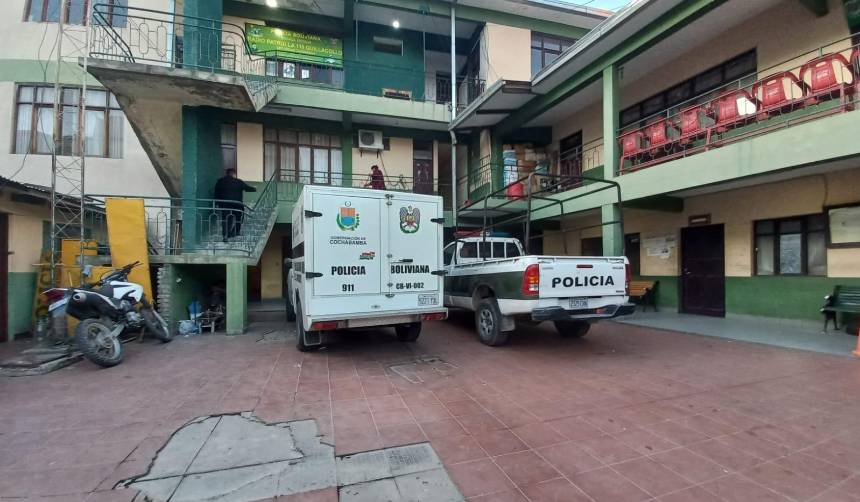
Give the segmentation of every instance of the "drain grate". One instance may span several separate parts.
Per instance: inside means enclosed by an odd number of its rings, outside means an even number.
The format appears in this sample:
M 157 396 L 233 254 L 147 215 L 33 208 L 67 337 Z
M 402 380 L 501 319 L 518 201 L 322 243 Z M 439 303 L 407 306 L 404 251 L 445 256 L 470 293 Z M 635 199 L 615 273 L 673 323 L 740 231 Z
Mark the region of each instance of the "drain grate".
M 432 356 L 419 356 L 411 361 L 392 365 L 388 367 L 394 373 L 411 383 L 422 383 L 451 375 L 458 369 L 458 367 L 445 361 L 438 357 Z

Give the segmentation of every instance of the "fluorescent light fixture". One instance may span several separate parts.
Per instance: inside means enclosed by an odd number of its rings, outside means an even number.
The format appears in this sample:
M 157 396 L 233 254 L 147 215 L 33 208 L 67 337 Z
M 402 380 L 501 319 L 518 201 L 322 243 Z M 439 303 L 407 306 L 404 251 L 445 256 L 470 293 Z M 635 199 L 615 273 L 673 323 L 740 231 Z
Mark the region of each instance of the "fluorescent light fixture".
M 394 19 L 392 23 L 393 28 L 398 29 L 399 29 L 400 25 L 400 24 L 399 20 Z
M 266 4 L 268 7 L 275 8 L 278 6 L 277 0 L 266 0 Z

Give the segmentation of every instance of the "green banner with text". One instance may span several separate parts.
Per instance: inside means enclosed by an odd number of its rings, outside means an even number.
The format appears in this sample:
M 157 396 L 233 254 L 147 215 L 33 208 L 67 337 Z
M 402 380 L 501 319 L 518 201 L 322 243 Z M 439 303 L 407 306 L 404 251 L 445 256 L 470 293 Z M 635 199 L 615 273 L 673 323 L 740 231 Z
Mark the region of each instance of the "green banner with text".
M 267 55 L 277 52 L 278 57 L 293 61 L 331 66 L 339 68 L 343 66 L 343 48 L 341 39 L 298 32 L 285 29 L 254 24 L 246 23 L 246 37 L 251 50 L 254 54 Z

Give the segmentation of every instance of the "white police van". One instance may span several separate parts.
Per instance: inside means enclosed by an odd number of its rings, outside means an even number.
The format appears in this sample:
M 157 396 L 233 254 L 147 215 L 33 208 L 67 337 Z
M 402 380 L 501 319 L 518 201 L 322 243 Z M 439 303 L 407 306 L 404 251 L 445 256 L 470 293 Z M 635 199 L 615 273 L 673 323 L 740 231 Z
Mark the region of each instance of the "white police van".
M 288 286 L 287 321 L 296 320 L 299 350 L 306 351 L 321 347 L 325 331 L 376 326 L 393 326 L 400 341 L 414 341 L 419 337 L 422 321 L 441 320 L 447 318 L 447 310 L 443 305 L 443 271 L 442 253 L 444 216 L 442 198 L 438 196 L 369 189 L 305 185 L 296 203 L 292 216 L 292 257 L 284 262 Z

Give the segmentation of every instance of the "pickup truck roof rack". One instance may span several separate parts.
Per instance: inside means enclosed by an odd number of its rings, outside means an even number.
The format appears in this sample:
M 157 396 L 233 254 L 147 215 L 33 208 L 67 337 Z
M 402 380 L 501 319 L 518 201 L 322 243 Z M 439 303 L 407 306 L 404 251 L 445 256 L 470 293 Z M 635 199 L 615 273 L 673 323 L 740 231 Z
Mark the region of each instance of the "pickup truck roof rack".
M 477 200 L 468 203 L 457 211 L 457 222 L 472 223 L 473 228 L 480 226 L 485 242 L 488 231 L 499 227 L 523 224 L 525 252 L 529 254 L 531 240 L 556 233 L 563 235 L 568 232 L 617 224 L 624 235 L 621 187 L 616 181 L 580 175 L 562 175 L 531 173 L 496 190 Z M 532 220 L 546 220 L 564 215 L 572 202 L 605 191 L 614 191 L 615 199 L 606 203 L 618 204 L 620 217 L 616 220 L 574 228 L 542 233 L 536 236 L 531 236 Z M 525 187 L 521 195 L 510 195 L 517 192 L 508 189 L 518 184 Z M 564 250 L 567 254 L 567 240 L 563 238 Z M 540 187 L 536 191 L 532 188 L 536 186 Z M 622 253 L 624 243 L 622 238 Z

